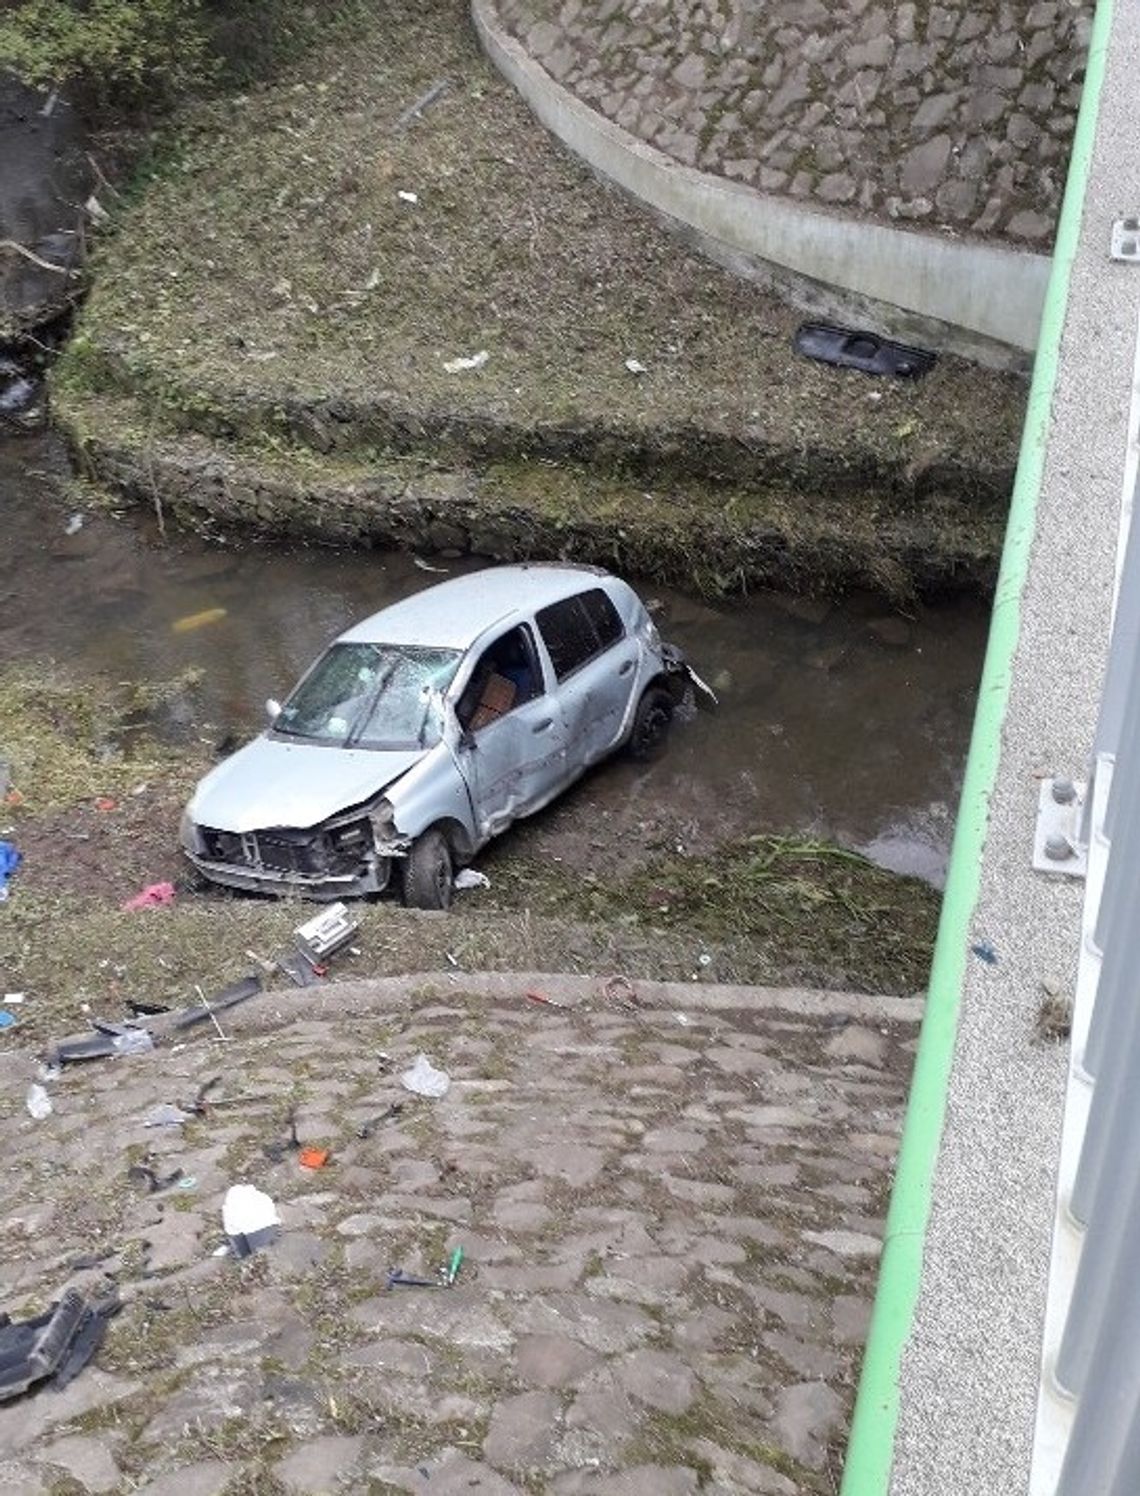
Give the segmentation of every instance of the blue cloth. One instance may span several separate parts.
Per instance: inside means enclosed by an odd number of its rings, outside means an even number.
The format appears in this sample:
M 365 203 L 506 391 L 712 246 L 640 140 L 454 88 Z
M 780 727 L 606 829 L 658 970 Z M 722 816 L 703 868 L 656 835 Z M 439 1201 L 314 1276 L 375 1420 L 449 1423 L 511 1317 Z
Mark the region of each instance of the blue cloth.
M 12 875 L 16 872 L 22 861 L 22 855 L 13 844 L 0 840 L 0 900 L 7 897 L 7 884 Z

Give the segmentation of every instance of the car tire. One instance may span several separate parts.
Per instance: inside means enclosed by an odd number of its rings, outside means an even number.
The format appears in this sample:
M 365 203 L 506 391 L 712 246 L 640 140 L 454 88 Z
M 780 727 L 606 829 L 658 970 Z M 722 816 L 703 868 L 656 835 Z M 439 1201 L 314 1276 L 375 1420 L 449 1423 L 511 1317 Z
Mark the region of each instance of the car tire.
M 637 708 L 628 743 L 628 755 L 636 761 L 647 762 L 657 757 L 662 751 L 673 719 L 675 704 L 671 693 L 662 686 L 650 686 L 643 694 Z
M 453 885 L 453 860 L 447 837 L 439 828 L 430 828 L 413 842 L 406 859 L 403 872 L 403 901 L 406 907 L 430 910 L 446 910 L 451 906 Z

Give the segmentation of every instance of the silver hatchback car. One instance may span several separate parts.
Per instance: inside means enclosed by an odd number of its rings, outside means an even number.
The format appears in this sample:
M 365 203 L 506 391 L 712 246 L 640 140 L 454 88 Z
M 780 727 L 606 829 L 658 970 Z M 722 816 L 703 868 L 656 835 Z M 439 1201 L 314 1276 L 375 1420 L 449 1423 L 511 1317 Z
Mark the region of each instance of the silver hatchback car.
M 595 568 L 533 563 L 499 567 L 444 582 L 383 610 L 342 634 L 307 672 L 283 706 L 269 702 L 270 727 L 202 778 L 182 820 L 181 841 L 186 855 L 204 878 L 231 887 L 328 899 L 378 893 L 395 884 L 409 906 L 439 910 L 450 905 L 454 872 L 516 819 L 537 812 L 592 765 L 622 747 L 644 759 L 658 751 L 690 682 L 707 691 L 676 649 L 663 644 L 645 607 L 628 584 Z

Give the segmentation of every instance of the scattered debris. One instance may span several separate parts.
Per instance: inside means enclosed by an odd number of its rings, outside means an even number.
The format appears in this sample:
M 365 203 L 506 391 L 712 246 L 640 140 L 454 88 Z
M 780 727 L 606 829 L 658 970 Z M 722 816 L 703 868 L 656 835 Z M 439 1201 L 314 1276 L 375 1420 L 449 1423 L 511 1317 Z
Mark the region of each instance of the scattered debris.
M 298 1162 L 301 1167 L 312 1170 L 318 1170 L 324 1167 L 330 1161 L 331 1151 L 327 1148 L 312 1146 L 301 1147 L 298 1157 Z
M 273 1200 L 254 1186 L 241 1184 L 232 1186 L 228 1189 L 223 1202 L 223 1228 L 229 1240 L 229 1251 L 237 1258 L 244 1258 L 277 1240 L 280 1234 L 280 1218 Z
M 172 632 L 179 634 L 196 630 L 201 627 L 223 620 L 227 615 L 227 611 L 224 607 L 216 606 L 191 615 L 184 616 L 171 624 Z
M 23 859 L 22 855 L 12 843 L 5 841 L 0 841 L 0 901 L 6 900 L 9 895 L 8 882 L 19 868 Z M 9 792 L 7 799 L 11 802 L 11 794 L 16 792 Z
M 394 1102 L 382 1113 L 376 1117 L 368 1120 L 361 1124 L 357 1130 L 357 1137 L 361 1139 L 370 1138 L 380 1125 L 399 1116 L 403 1110 L 403 1102 Z
M 122 904 L 122 910 L 131 911 L 164 906 L 173 903 L 175 896 L 175 890 L 173 884 L 166 882 L 160 882 L 148 886 Z
M 38 1121 L 46 1119 L 53 1111 L 53 1105 L 49 1095 L 43 1086 L 34 1082 L 29 1088 L 26 1097 L 26 1107 L 33 1119 Z
M 462 1247 L 457 1247 L 451 1254 L 448 1262 L 439 1268 L 435 1278 L 422 1277 L 406 1273 L 403 1269 L 397 1268 L 389 1269 L 387 1276 L 387 1289 L 398 1287 L 450 1288 L 454 1285 L 459 1273 L 464 1254 Z
M 298 986 L 304 988 L 319 984 L 327 975 L 325 967 L 315 967 L 298 951 L 284 953 L 276 959 L 276 966 Z
M 491 884 L 489 877 L 480 871 L 470 868 L 464 868 L 455 877 L 453 885 L 456 891 L 461 891 L 479 888 L 489 888 Z
M 302 1146 L 297 1131 L 295 1109 L 291 1108 L 285 1119 L 289 1130 L 285 1139 L 276 1141 L 264 1146 L 263 1153 L 273 1162 L 280 1162 L 290 1152 L 299 1152 Z
M 97 797 L 94 802 L 94 808 L 98 811 L 104 813 L 114 812 L 117 808 L 117 801 L 110 797 Z
M 917 378 L 927 373 L 937 360 L 937 354 L 886 339 L 872 333 L 813 323 L 803 323 L 795 334 L 794 345 L 796 351 L 809 358 L 835 366 L 855 369 L 870 374 L 910 378 Z
M 101 1058 L 135 1055 L 150 1052 L 154 1047 L 153 1036 L 147 1028 L 125 1024 L 116 1024 L 101 1020 L 91 1020 L 96 1031 L 91 1035 L 60 1041 L 47 1055 L 47 1064 L 53 1068 L 69 1063 Z
M 630 357 L 624 361 L 625 368 L 632 374 L 636 376 L 640 376 L 648 373 L 648 368 L 636 358 Z
M 1035 1034 L 1040 1040 L 1050 1042 L 1066 1039 L 1071 1035 L 1073 1012 L 1072 998 L 1064 992 L 1060 984 L 1052 981 L 1042 981 L 1042 996 L 1035 1022 Z
M 568 1008 L 570 1005 L 566 1003 L 556 1001 L 539 991 L 534 989 L 526 991 L 525 996 L 526 1000 L 535 1003 L 557 1008 Z
M 107 1322 L 120 1307 L 117 1295 L 112 1293 L 100 1299 L 92 1299 L 72 1287 L 48 1311 L 32 1319 L 15 1323 L 0 1313 L 0 1403 L 19 1396 L 30 1388 L 50 1380 L 57 1389 L 64 1387 L 86 1366 L 101 1344 Z
M 481 350 L 474 355 L 467 357 L 459 357 L 444 361 L 443 366 L 444 371 L 450 374 L 482 368 L 488 361 L 490 356 L 487 350 Z
M 294 935 L 299 952 L 308 960 L 314 969 L 322 968 L 331 957 L 353 940 L 359 930 L 359 922 L 350 917 L 346 905 L 339 902 L 331 905 L 316 916 L 295 928 Z
M 415 1094 L 432 1099 L 440 1099 L 447 1094 L 451 1083 L 449 1075 L 445 1072 L 434 1067 L 425 1055 L 421 1053 L 411 1068 L 401 1074 L 400 1080 L 405 1089 Z
M 409 204 L 417 204 L 419 200 L 418 196 L 415 192 L 406 190 L 398 190 L 397 197 L 402 201 Z
M 182 1010 L 171 1021 L 171 1029 L 180 1031 L 206 1021 L 212 1021 L 217 1026 L 217 1015 L 245 1001 L 261 992 L 263 983 L 258 975 L 250 975 L 228 985 L 207 1001 L 198 987 L 201 1005 Z
M 25 1002 L 26 994 L 22 991 L 3 994 L 3 1001 L 9 1006 L 16 1006 L 21 1005 Z
M 685 1013 L 678 1012 L 675 1016 L 679 1025 L 688 1027 L 691 1023 L 691 1019 Z
M 413 555 L 412 560 L 415 567 L 420 570 L 429 573 L 447 574 L 449 569 L 444 567 L 438 566 L 431 563 L 418 556 Z
M 183 1171 L 179 1166 L 170 1175 L 160 1176 L 146 1163 L 131 1166 L 128 1171 L 128 1180 L 144 1183 L 148 1193 L 160 1193 L 180 1183 L 184 1177 Z
M 621 1010 L 629 1012 L 637 1010 L 640 1004 L 633 983 L 626 977 L 619 975 L 609 977 L 603 986 L 603 997 Z
M 983 940 L 975 943 L 970 948 L 972 952 L 989 965 L 997 965 L 998 957 L 992 944 L 988 941 Z
M 413 120 L 419 117 L 446 92 L 449 86 L 449 79 L 443 78 L 434 82 L 430 88 L 401 114 L 396 122 L 396 129 L 402 129 Z
M 110 221 L 110 215 L 98 200 L 95 194 L 91 194 L 84 204 L 84 210 L 96 226 L 102 226 Z
M 15 1015 L 5 1010 L 0 1010 L 0 1030 L 17 1026 L 18 1020 Z
M 66 536 L 72 536 L 78 533 L 82 530 L 85 521 L 84 516 L 80 513 L 74 513 L 69 518 L 65 526 L 64 532 Z

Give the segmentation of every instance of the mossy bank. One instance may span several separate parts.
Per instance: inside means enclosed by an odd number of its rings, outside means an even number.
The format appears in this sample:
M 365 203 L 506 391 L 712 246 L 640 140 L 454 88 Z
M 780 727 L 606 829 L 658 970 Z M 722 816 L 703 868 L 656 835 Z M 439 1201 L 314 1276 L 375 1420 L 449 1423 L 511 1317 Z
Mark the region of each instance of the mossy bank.
M 945 359 L 922 381 L 877 381 L 808 363 L 791 350 L 796 314 L 688 251 L 554 145 L 480 54 L 460 0 L 416 8 L 399 0 L 291 72 L 245 94 L 224 96 L 185 115 L 96 255 L 94 290 L 56 378 L 56 410 L 90 473 L 135 498 L 179 513 L 332 540 L 452 547 L 502 558 L 554 553 L 603 562 L 703 590 L 734 591 L 760 582 L 823 590 L 866 583 L 892 595 L 989 586 L 995 573 L 1025 394 L 1021 381 Z

